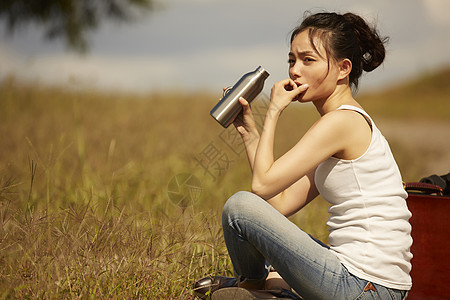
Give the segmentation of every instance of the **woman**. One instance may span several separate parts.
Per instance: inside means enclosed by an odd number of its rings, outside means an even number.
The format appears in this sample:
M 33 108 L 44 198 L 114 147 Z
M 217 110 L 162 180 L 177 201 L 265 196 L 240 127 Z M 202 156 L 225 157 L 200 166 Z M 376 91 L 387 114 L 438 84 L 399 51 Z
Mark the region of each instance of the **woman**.
M 411 228 L 408 221 L 411 215 L 405 201 L 407 194 L 404 190 L 400 173 L 386 141 L 370 117 L 353 97 L 351 87 L 357 88 L 362 71 L 372 71 L 383 62 L 385 55 L 384 40 L 360 17 L 354 14 L 318 13 L 307 17 L 292 31 L 289 58 L 289 78 L 278 82 L 272 87 L 269 106 L 261 135 L 257 130 L 249 105 L 245 99 L 239 99 L 244 109 L 241 117 L 234 123 L 244 142 L 252 171 L 252 192 L 238 192 L 226 202 L 223 213 L 223 227 L 225 240 L 237 280 L 221 277 L 210 279 L 218 299 L 232 292 L 238 293 L 244 289 L 221 289 L 227 285 L 256 290 L 274 287 L 275 277 L 278 287 L 291 288 L 304 299 L 404 299 L 412 284 L 409 273 L 411 268 Z M 292 101 L 313 102 L 321 117 L 306 133 L 295 146 L 278 159 L 274 161 L 273 148 L 276 125 L 280 114 Z M 330 203 L 328 225 L 330 230 L 328 247 L 315 240 L 287 219 L 320 194 Z M 267 262 L 278 272 L 268 274 Z

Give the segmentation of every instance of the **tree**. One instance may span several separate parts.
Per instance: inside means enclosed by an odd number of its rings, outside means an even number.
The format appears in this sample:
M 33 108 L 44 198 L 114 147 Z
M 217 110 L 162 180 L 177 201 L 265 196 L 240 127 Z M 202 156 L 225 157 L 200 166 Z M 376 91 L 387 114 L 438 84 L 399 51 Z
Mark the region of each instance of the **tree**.
M 86 37 L 86 32 L 97 28 L 102 19 L 110 19 L 120 21 L 131 21 L 136 15 L 138 11 L 144 10 L 148 11 L 153 8 L 153 0 L 0 0 L 0 18 L 5 19 L 6 27 L 7 31 L 12 34 L 17 27 L 29 23 L 37 23 L 44 27 L 45 35 L 49 39 L 63 38 L 68 47 L 79 52 L 85 52 L 89 46 Z

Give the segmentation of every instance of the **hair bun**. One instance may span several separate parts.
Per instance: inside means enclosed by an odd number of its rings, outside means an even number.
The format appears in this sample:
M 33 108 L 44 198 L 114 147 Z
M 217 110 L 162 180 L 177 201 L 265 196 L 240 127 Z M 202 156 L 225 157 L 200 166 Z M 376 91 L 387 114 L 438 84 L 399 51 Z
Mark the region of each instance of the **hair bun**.
M 361 57 L 361 66 L 364 71 L 368 72 L 372 71 L 382 64 L 384 60 L 385 56 L 385 49 L 384 44 L 388 41 L 388 37 L 380 37 L 377 31 L 374 27 L 370 27 L 362 18 L 352 13 L 347 13 L 343 15 L 343 16 L 348 23 L 352 26 L 355 36 L 359 41 Z

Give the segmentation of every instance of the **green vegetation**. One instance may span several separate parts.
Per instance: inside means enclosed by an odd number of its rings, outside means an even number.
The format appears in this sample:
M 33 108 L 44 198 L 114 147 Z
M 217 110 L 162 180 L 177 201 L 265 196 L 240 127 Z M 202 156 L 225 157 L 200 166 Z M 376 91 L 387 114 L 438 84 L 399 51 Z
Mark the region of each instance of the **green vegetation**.
M 88 47 L 87 33 L 97 28 L 104 19 L 119 21 L 131 21 L 135 17 L 137 9 L 146 12 L 154 8 L 154 2 L 151 0 L 114 0 L 98 1 L 94 4 L 91 2 L 68 0 L 62 1 L 56 1 L 36 0 L 31 3 L 26 0 L 5 0 L 0 3 L 0 17 L 9 33 L 13 33 L 17 29 L 28 23 L 42 27 L 45 32 L 45 37 L 51 39 L 58 38 L 62 38 L 70 49 L 75 50 L 81 53 L 86 51 Z
M 0 84 L 0 299 L 19 298 L 127 298 L 182 299 L 191 297 L 190 284 L 197 278 L 216 273 L 231 275 L 232 269 L 223 241 L 220 223 L 221 209 L 227 198 L 237 190 L 249 190 L 250 174 L 245 156 L 232 127 L 224 131 L 208 114 L 219 96 L 199 93 L 143 96 L 100 93 L 92 91 L 75 91 L 24 84 L 8 78 Z M 362 97 L 362 102 L 376 120 L 389 120 L 394 118 L 430 120 L 437 118 L 448 124 L 450 109 L 446 103 L 450 96 L 448 70 L 440 74 L 420 80 L 420 89 L 416 90 L 417 83 Z M 295 104 L 284 113 L 280 122 L 276 151 L 278 155 L 293 145 L 318 116 L 312 106 Z M 404 176 L 411 181 L 427 169 L 427 159 L 436 152 L 415 152 L 401 141 L 393 140 L 392 145 Z M 327 203 L 318 199 L 292 218 L 294 222 L 313 235 L 326 240 Z M 182 200 L 169 193 L 177 188 L 169 185 L 174 176 L 184 173 L 193 174 L 200 184 L 185 188 L 177 196 L 189 194 L 188 198 Z M 259 99 L 253 107 L 262 114 L 264 109 L 264 99 Z M 449 166 L 448 160 L 441 163 Z

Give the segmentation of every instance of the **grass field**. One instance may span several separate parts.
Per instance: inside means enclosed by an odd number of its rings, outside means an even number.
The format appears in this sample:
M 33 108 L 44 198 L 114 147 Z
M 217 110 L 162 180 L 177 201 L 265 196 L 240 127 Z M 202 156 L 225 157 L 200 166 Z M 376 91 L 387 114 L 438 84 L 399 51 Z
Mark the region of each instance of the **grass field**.
M 190 284 L 197 278 L 216 273 L 231 275 L 232 269 L 223 240 L 220 224 L 221 209 L 227 198 L 237 190 L 249 190 L 250 176 L 245 155 L 233 128 L 223 129 L 207 114 L 219 96 L 204 93 L 180 94 L 155 94 L 143 96 L 101 93 L 93 91 L 75 91 L 24 84 L 6 78 L 0 85 L 0 299 L 47 298 L 51 299 L 70 298 L 124 298 L 185 299 L 191 297 Z M 361 102 L 386 134 L 406 181 L 414 181 L 428 175 L 450 171 L 449 143 L 450 113 L 450 70 L 445 70 L 385 91 L 361 96 Z M 276 152 L 279 156 L 296 142 L 318 116 L 311 105 L 294 105 L 284 112 L 278 128 Z M 306 231 L 326 241 L 327 204 L 318 199 L 290 219 Z M 261 125 L 265 104 L 264 95 L 252 106 Z

